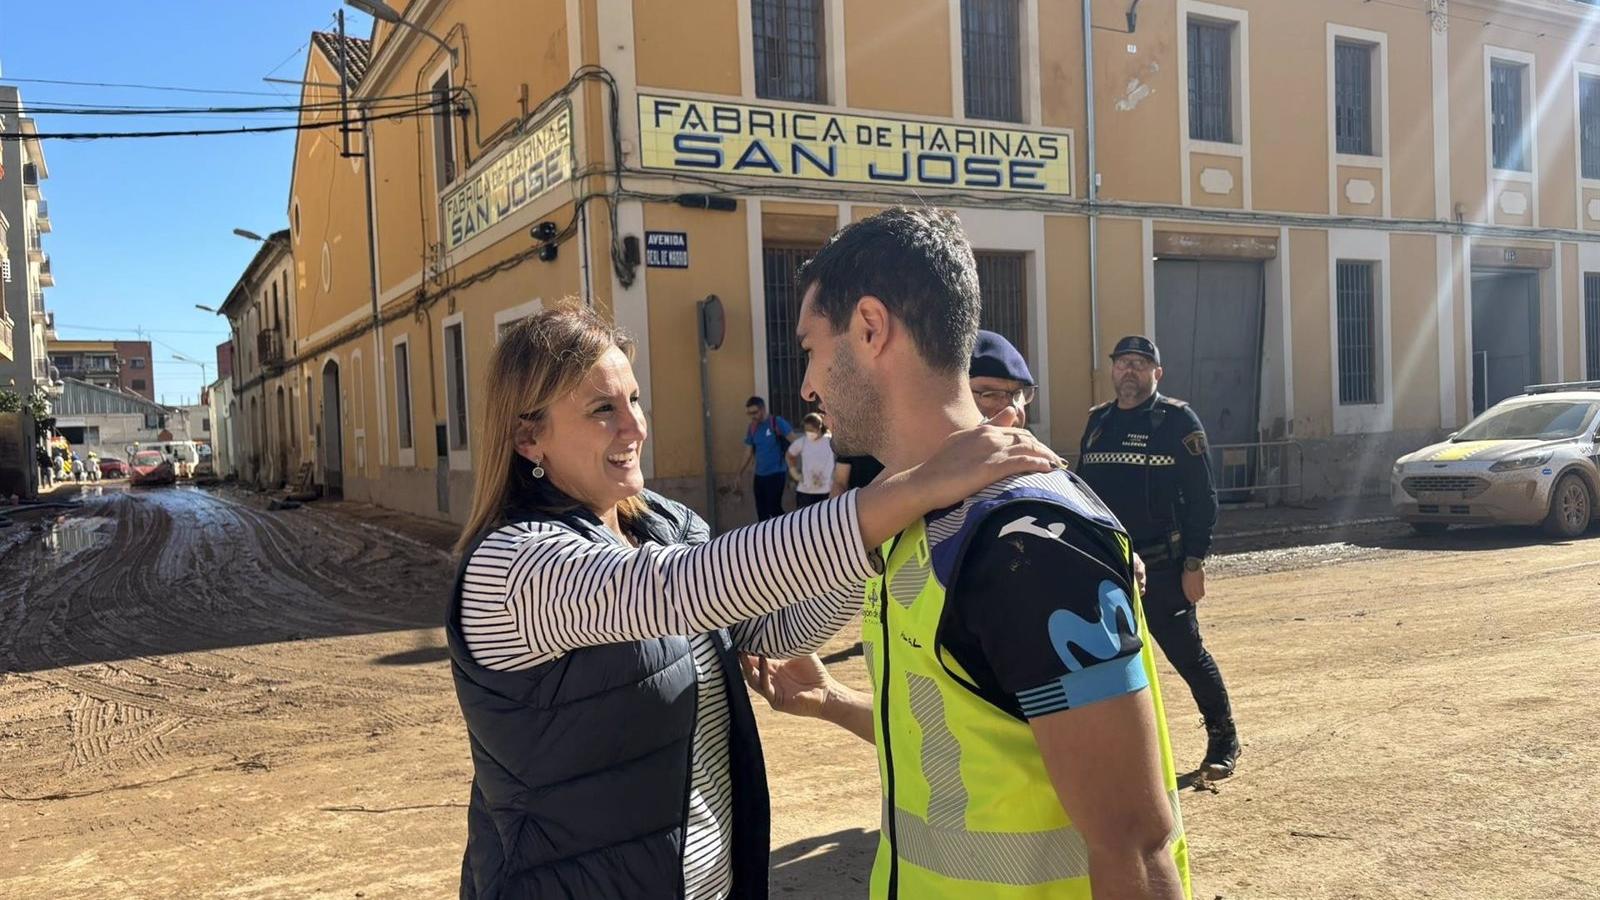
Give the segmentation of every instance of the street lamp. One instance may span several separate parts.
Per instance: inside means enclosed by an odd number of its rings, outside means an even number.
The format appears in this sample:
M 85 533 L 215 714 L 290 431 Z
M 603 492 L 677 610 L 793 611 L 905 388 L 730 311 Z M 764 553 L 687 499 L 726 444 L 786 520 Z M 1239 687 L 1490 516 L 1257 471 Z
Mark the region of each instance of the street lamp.
M 457 51 L 437 35 L 403 18 L 402 14 L 380 0 L 345 0 L 347 5 L 380 20 L 412 29 L 432 39 L 447 51 L 453 66 L 458 62 Z
M 176 352 L 172 352 L 173 361 L 194 364 L 200 366 L 202 370 L 202 380 L 203 384 L 209 384 L 208 367 L 208 363 L 190 358 Z
M 221 311 L 206 305 L 200 304 L 194 304 L 195 308 L 207 312 L 220 315 Z
M 266 239 L 254 232 L 241 228 L 234 228 L 232 231 L 233 234 L 246 239 L 264 243 Z

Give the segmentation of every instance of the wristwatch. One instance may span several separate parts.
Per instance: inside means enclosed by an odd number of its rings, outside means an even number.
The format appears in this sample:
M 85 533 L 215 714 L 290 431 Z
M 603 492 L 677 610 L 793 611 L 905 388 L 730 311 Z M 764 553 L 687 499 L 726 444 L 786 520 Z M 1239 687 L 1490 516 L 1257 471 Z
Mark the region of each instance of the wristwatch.
M 1204 567 L 1204 558 L 1186 557 L 1183 564 L 1184 571 L 1189 572 L 1194 572 L 1203 571 Z

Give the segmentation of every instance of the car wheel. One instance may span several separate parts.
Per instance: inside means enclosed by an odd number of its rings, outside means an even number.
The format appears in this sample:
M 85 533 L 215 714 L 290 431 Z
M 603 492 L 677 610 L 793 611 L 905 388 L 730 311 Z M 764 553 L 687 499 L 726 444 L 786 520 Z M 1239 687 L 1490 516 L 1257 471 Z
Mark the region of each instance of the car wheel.
M 1578 474 L 1569 472 L 1558 480 L 1552 492 L 1549 511 L 1542 525 L 1545 532 L 1554 537 L 1569 539 L 1579 536 L 1587 530 L 1592 517 L 1593 499 L 1586 484 Z
M 1437 522 L 1411 522 L 1410 526 L 1416 535 L 1428 537 L 1442 535 L 1448 530 L 1449 526 L 1447 523 Z

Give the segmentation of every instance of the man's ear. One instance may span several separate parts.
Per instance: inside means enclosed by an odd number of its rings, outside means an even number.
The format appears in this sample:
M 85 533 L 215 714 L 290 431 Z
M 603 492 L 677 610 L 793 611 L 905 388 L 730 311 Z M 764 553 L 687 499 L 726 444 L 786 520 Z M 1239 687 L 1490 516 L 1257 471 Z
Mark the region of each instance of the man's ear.
M 860 348 L 868 358 L 877 357 L 885 351 L 894 331 L 894 323 L 886 305 L 874 295 L 865 295 L 859 299 L 852 315 L 851 332 L 852 338 L 860 343 Z

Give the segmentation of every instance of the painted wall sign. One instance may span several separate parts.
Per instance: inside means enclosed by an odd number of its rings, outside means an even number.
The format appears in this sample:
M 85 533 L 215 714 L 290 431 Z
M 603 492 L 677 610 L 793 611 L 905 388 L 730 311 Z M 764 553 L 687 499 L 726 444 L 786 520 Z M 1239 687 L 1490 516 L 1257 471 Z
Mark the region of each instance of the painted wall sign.
M 1072 132 L 1041 131 L 874 116 L 836 114 L 826 110 L 752 105 L 700 99 L 641 94 L 638 99 L 642 162 L 645 169 L 924 189 L 1069 195 L 1073 193 Z
M 645 246 L 646 263 L 648 267 L 684 269 L 689 267 L 688 235 L 684 232 L 647 231 Z
M 510 216 L 553 188 L 570 180 L 573 168 L 570 107 L 564 106 L 513 143 L 504 153 L 447 193 L 443 200 L 444 246 L 446 251 L 453 250 L 474 236 Z

